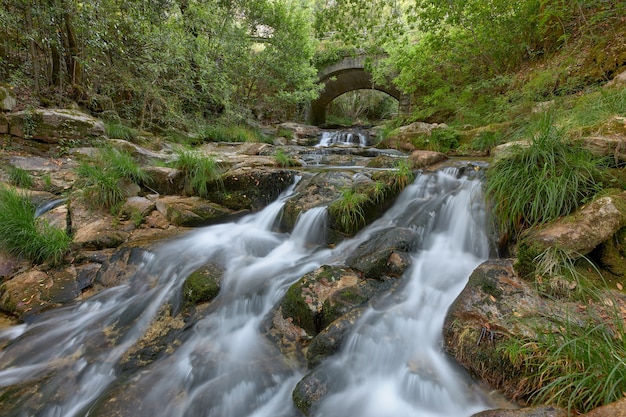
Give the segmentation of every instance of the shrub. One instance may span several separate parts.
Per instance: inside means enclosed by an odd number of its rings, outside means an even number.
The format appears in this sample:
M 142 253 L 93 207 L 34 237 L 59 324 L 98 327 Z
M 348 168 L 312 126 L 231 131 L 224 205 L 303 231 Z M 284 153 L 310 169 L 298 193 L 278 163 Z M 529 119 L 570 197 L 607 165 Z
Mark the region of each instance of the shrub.
M 516 238 L 523 229 L 545 223 L 572 212 L 583 202 L 601 189 L 602 163 L 585 150 L 565 140 L 563 131 L 554 127 L 549 116 L 545 116 L 536 133 L 528 146 L 515 146 L 509 156 L 501 158 L 492 164 L 487 171 L 486 189 L 488 198 L 492 201 L 495 215 L 500 231 L 505 239 Z
M 71 239 L 64 230 L 51 226 L 41 218 L 35 219 L 35 208 L 28 198 L 9 188 L 0 187 L 0 247 L 17 256 L 23 256 L 36 263 L 49 262 L 55 264 L 60 263 L 64 255 L 68 251 Z

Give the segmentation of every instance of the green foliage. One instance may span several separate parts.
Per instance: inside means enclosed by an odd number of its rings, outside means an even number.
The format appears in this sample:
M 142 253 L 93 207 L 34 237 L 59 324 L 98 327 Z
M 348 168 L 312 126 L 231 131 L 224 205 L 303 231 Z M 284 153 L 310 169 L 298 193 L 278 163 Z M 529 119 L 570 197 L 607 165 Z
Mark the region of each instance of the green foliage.
M 459 147 L 459 134 L 456 130 L 447 128 L 439 128 L 431 130 L 431 135 L 429 139 L 429 150 L 447 153 Z
M 124 200 L 125 196 L 120 183 L 121 178 L 114 172 L 84 161 L 78 166 L 77 173 L 80 178 L 79 182 L 82 186 L 84 199 L 93 209 L 111 209 L 117 206 Z
M 470 147 L 471 149 L 477 151 L 489 151 L 501 143 L 501 137 L 498 132 L 490 131 L 483 131 L 471 140 Z
M 596 317 L 584 323 L 577 322 L 572 319 L 554 317 L 552 325 L 553 331 L 546 331 L 538 326 L 536 330 L 536 338 L 508 339 L 498 348 L 510 358 L 516 367 L 528 375 L 525 388 L 534 404 L 553 404 L 564 407 L 571 411 L 585 413 L 599 406 L 619 400 L 626 390 L 626 327 L 617 308 L 609 318 Z M 614 303 L 606 298 L 605 303 Z
M 300 165 L 297 160 L 288 154 L 284 152 L 284 150 L 279 148 L 275 151 L 273 156 L 279 166 L 284 168 L 296 166 Z
M 344 121 L 341 125 L 351 125 L 355 123 L 364 124 L 370 124 L 379 122 L 382 120 L 390 118 L 398 113 L 398 101 L 387 94 L 376 90 L 355 90 L 344 94 L 338 97 L 329 104 L 327 110 L 327 118 L 336 120 L 338 119 Z
M 603 170 L 600 162 L 587 151 L 576 145 L 566 141 L 562 131 L 555 127 L 550 116 L 545 115 L 527 146 L 514 146 L 509 155 L 494 162 L 487 171 L 486 189 L 488 198 L 493 202 L 495 214 L 501 233 L 508 238 L 516 238 L 521 230 L 545 223 L 572 212 L 583 202 L 602 188 L 599 179 Z
M 240 125 L 212 125 L 204 128 L 201 135 L 206 141 L 217 142 L 267 142 L 268 139 L 260 130 Z
M 30 188 L 33 184 L 33 180 L 29 172 L 19 167 L 11 166 L 9 169 L 9 182 L 17 187 L 26 188 Z
M 133 141 L 137 136 L 138 134 L 136 130 L 118 122 L 109 122 L 105 124 L 105 133 L 109 138 L 114 139 L 121 139 L 129 141 Z
M 71 239 L 64 230 L 52 226 L 41 218 L 35 220 L 35 207 L 26 196 L 6 187 L 0 187 L 0 247 L 14 255 L 26 257 L 36 263 L 49 262 L 56 264 L 60 263 L 69 249 Z
M 400 191 L 413 182 L 415 178 L 415 175 L 409 163 L 406 159 L 398 159 L 395 164 L 395 168 L 393 172 L 392 189 L 393 187 L 396 191 Z
M 139 184 L 144 184 L 149 182 L 150 180 L 144 169 L 139 166 L 133 157 L 129 152 L 123 150 L 119 150 L 115 148 L 106 147 L 102 149 L 100 157 L 99 156 L 100 163 L 105 171 L 109 171 L 113 177 L 130 181 Z
M 219 185 L 219 176 L 221 172 L 221 168 L 218 162 L 213 157 L 207 157 L 199 152 L 189 150 L 181 149 L 176 152 L 178 158 L 173 162 L 174 167 L 180 170 L 184 173 L 187 193 L 200 196 L 204 198 L 208 196 L 209 191 L 208 187 L 209 183 L 217 181 Z
M 364 206 L 371 201 L 367 195 L 359 192 L 351 188 L 347 188 L 342 191 L 340 198 L 331 204 L 328 210 L 343 231 L 349 234 L 353 234 L 366 224 Z

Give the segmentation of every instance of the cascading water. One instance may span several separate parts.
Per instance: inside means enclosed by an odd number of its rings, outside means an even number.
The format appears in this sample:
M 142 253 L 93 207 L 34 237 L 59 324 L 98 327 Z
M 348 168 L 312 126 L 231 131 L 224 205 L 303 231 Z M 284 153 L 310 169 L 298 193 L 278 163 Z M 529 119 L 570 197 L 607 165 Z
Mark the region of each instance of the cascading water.
M 367 146 L 367 135 L 357 130 L 339 130 L 335 131 L 323 131 L 318 147 L 326 147 L 334 145 L 353 146 L 358 146 L 362 147 Z
M 347 249 L 367 240 L 373 231 L 392 225 L 416 228 L 421 236 L 411 269 L 403 279 L 403 287 L 364 313 L 340 354 L 319 365 L 334 379 L 333 391 L 314 412 L 316 416 L 467 416 L 487 407 L 479 398 L 469 394 L 458 373 L 441 351 L 441 325 L 447 308 L 463 286 L 472 269 L 489 255 L 480 182 L 457 176 L 454 171 L 423 175 L 403 192 L 392 209 L 363 232 L 332 249 L 320 247 L 326 214 L 322 207 L 303 213 L 291 235 L 272 231 L 285 196 L 262 211 L 234 223 L 211 226 L 165 244 L 144 259 L 144 264 L 127 284 L 107 290 L 79 304 L 44 313 L 31 323 L 0 331 L 0 344 L 9 343 L 0 354 L 0 387 L 16 386 L 14 408 L 2 410 L 6 416 L 160 416 L 273 417 L 301 415 L 292 404 L 291 393 L 304 371 L 285 359 L 258 331 L 262 322 L 296 279 L 323 264 L 342 264 Z M 137 371 L 124 371 L 124 362 L 158 316 L 176 307 L 184 280 L 192 271 L 210 262 L 219 263 L 224 270 L 220 293 L 201 318 L 182 334 L 174 349 Z M 39 387 L 33 396 L 27 386 Z

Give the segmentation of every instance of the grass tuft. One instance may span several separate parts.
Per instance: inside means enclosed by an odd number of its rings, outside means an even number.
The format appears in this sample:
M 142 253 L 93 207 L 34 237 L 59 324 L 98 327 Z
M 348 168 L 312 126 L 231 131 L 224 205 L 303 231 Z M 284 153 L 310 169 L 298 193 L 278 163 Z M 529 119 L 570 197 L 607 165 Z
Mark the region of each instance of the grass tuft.
M 137 131 L 134 129 L 118 122 L 109 122 L 105 124 L 105 133 L 109 138 L 114 139 L 122 139 L 128 141 L 132 141 L 136 139 L 138 135 Z
M 36 263 L 49 262 L 56 264 L 60 263 L 69 249 L 71 239 L 64 230 L 52 226 L 41 218 L 35 219 L 35 207 L 27 197 L 14 190 L 4 187 L 0 187 L 0 247 L 17 256 L 23 256 Z
M 341 197 L 329 206 L 329 211 L 344 232 L 349 234 L 353 234 L 366 224 L 364 206 L 372 200 L 365 194 L 360 193 L 351 188 L 346 188 L 341 192 Z
M 17 187 L 24 188 L 30 188 L 33 184 L 33 180 L 31 174 L 27 171 L 18 167 L 12 166 L 9 170 L 9 182 L 13 185 Z
M 180 170 L 185 174 L 186 193 L 197 195 L 204 198 L 208 196 L 208 184 L 213 181 L 219 181 L 219 176 L 222 172 L 220 165 L 214 158 L 205 156 L 197 151 L 181 149 L 177 151 L 177 158 L 173 164 L 175 168 Z
M 507 239 L 516 238 L 522 230 L 551 221 L 561 216 L 569 214 L 602 188 L 601 180 L 604 166 L 602 162 L 580 147 L 565 140 L 563 131 L 556 128 L 552 123 L 551 117 L 546 115 L 542 120 L 528 147 L 516 146 L 510 155 L 494 162 L 487 171 L 486 187 L 488 198 L 493 202 L 495 215 L 501 233 Z

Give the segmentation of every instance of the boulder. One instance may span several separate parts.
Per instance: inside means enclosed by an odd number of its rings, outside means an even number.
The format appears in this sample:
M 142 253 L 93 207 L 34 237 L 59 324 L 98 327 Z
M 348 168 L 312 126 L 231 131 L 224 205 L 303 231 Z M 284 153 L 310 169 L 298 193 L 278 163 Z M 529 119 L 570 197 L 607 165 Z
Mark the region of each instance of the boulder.
M 610 135 L 594 136 L 586 137 L 581 139 L 581 146 L 589 151 L 593 154 L 599 157 L 610 157 L 616 165 L 622 163 L 626 162 L 626 136 L 622 135 Z
M 151 179 L 150 184 L 150 189 L 155 192 L 160 194 L 173 195 L 182 193 L 184 189 L 185 179 L 182 171 L 174 168 L 164 167 L 149 166 L 144 168 L 146 175 Z
M 33 109 L 12 113 L 8 115 L 9 126 L 11 135 L 23 138 L 40 140 L 46 142 L 56 144 L 62 139 L 71 140 L 80 140 L 104 135 L 104 126 L 103 122 L 77 110 L 55 109 Z
M 127 199 L 123 205 L 120 210 L 120 214 L 132 218 L 136 216 L 143 218 L 149 215 L 156 207 L 155 202 L 145 197 L 135 196 Z
M 183 285 L 183 298 L 186 303 L 197 304 L 211 301 L 219 293 L 220 287 L 220 282 L 223 275 L 223 269 L 219 264 L 211 263 L 197 269 L 187 277 Z
M 82 223 L 77 226 L 73 224 L 74 231 L 73 240 L 74 244 L 84 249 L 93 250 L 98 250 L 108 248 L 116 248 L 126 241 L 130 235 L 128 231 L 121 230 L 113 226 L 113 219 L 105 218 L 98 218 L 90 222 Z
M 379 148 L 396 149 L 404 151 L 413 152 L 418 148 L 414 142 L 430 137 L 433 129 L 442 128 L 448 128 L 446 124 L 429 123 L 421 122 L 415 122 L 409 125 L 400 127 L 394 131 L 386 138 L 381 141 L 378 145 Z
M 293 132 L 292 140 L 301 145 L 313 145 L 318 143 L 321 133 L 321 129 L 316 126 L 301 124 L 290 122 L 279 124 L 279 128 L 286 131 L 287 130 Z
M 605 88 L 622 88 L 626 86 L 626 71 L 623 71 L 606 84 L 605 83 Z
M 550 248 L 557 248 L 574 259 L 588 254 L 599 245 L 614 236 L 618 230 L 626 225 L 626 190 L 599 198 L 584 206 L 575 213 L 538 228 L 530 230 L 521 237 L 518 248 L 519 269 L 524 276 L 533 272 L 537 257 Z
M 12 88 L 4 84 L 0 84 L 0 111 L 7 112 L 13 111 L 17 105 L 17 100 L 16 95 Z M 1 133 L 8 133 L 6 132 L 0 132 Z M 0 130 L 1 128 L 1 122 L 0 124 Z
M 213 224 L 223 221 L 234 213 L 232 210 L 198 197 L 165 196 L 156 200 L 156 208 L 168 221 L 177 226 L 195 227 Z
M 446 160 L 448 157 L 444 154 L 440 152 L 423 150 L 417 150 L 412 152 L 409 156 L 408 160 L 410 163 L 412 169 L 422 169 Z
M 346 265 L 352 268 L 362 272 L 365 277 L 378 279 L 384 276 L 389 276 L 396 277 L 401 276 L 411 263 L 411 258 L 409 254 L 416 246 L 419 235 L 413 230 L 406 228 L 390 227 L 376 232 L 356 248 L 346 258 Z
M 243 167 L 230 170 L 221 176 L 219 180 L 214 183 L 210 184 L 207 199 L 234 211 L 249 210 L 259 210 L 272 202 L 288 187 L 294 182 L 295 172 L 287 170 L 278 170 L 264 167 L 256 168 Z
M 112 255 L 106 255 L 101 267 L 98 271 L 94 279 L 94 283 L 107 288 L 118 286 L 126 283 L 131 276 L 145 263 L 145 256 L 151 252 L 141 247 L 124 247 L 114 251 Z

